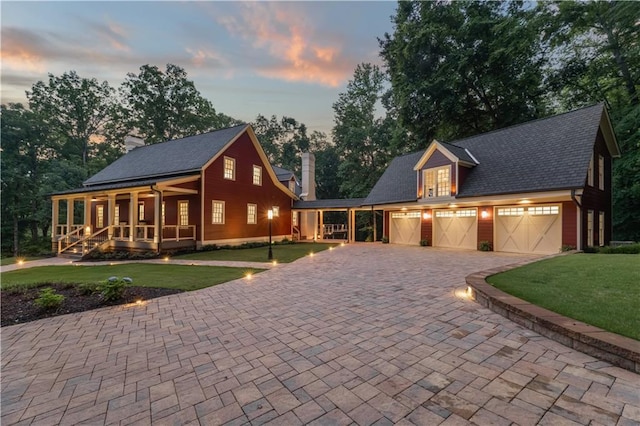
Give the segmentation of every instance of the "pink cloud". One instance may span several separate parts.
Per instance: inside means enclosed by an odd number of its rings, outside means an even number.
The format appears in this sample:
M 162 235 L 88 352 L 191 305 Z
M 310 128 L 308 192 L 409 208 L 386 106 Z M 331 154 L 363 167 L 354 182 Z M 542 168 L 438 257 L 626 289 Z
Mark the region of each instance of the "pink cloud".
M 2 32 L 3 43 L 0 52 L 0 57 L 3 68 L 9 69 L 15 71 L 44 72 L 46 69 L 45 63 L 46 56 L 42 48 L 44 41 L 39 36 L 13 28 L 5 28 Z
M 316 42 L 317 35 L 313 26 L 302 12 L 297 10 L 292 3 L 252 3 L 242 3 L 242 9 L 238 17 L 222 17 L 217 19 L 232 35 L 243 38 L 250 43 L 254 50 L 265 50 L 275 64 L 259 64 L 255 67 L 257 73 L 263 76 L 288 81 L 310 82 L 332 87 L 337 87 L 349 78 L 354 66 L 351 60 L 343 55 L 341 44 L 327 45 L 326 41 L 322 43 Z

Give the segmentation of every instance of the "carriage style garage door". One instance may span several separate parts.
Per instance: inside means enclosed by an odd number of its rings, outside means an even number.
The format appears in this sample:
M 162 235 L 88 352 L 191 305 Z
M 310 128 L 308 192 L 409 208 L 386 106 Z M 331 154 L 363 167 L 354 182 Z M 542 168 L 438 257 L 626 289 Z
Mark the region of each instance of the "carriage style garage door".
M 434 238 L 433 245 L 439 247 L 459 248 L 477 250 L 477 211 L 474 207 L 473 209 L 445 210 L 435 210 L 434 219 Z
M 420 211 L 412 211 L 408 212 L 391 212 L 390 216 L 390 229 L 389 242 L 397 244 L 411 244 L 418 245 L 420 241 L 420 232 L 421 228 Z
M 525 207 L 516 206 L 510 207 L 496 207 L 495 212 L 495 242 L 494 249 L 497 251 L 547 254 L 556 253 L 561 250 L 562 238 L 562 229 L 560 209 L 559 205 L 545 205 Z

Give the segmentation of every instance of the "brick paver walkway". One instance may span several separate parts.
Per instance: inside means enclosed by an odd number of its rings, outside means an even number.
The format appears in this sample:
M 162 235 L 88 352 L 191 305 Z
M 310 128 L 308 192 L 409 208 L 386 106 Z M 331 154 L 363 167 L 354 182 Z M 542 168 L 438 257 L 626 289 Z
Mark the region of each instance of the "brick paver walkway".
M 628 425 L 640 423 L 640 377 L 539 336 L 455 294 L 464 288 L 464 277 L 471 272 L 523 260 L 526 256 L 366 244 L 343 247 L 271 269 L 253 277 L 194 292 L 151 300 L 142 306 L 115 307 L 2 328 L 2 424 L 246 424 L 423 424 L 539 424 Z

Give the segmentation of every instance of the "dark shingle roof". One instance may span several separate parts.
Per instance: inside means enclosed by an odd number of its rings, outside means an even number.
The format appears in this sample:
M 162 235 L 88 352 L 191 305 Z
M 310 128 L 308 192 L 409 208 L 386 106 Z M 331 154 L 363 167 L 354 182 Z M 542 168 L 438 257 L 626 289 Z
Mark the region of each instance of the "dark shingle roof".
M 416 190 L 416 173 L 413 168 L 423 155 L 424 151 L 418 152 L 394 158 L 368 195 L 365 200 L 364 205 L 379 204 L 385 204 L 399 202 L 416 201 L 417 197 Z
M 322 200 L 302 201 L 295 201 L 293 207 L 295 209 L 319 209 L 342 208 L 348 208 L 359 207 L 363 205 L 365 198 L 353 198 L 351 199 L 326 199 Z
M 184 174 L 199 170 L 229 142 L 246 129 L 247 125 L 243 124 L 237 126 L 197 135 L 137 148 L 123 156 L 84 182 L 84 185 L 93 185 L 145 179 L 161 176 Z
M 584 186 L 588 168 L 604 108 L 602 104 L 592 106 L 547 118 L 537 120 L 453 142 L 457 146 L 469 149 L 480 164 L 472 169 L 460 189 L 458 197 L 466 197 L 499 194 L 580 188 Z
M 467 149 L 451 144 L 452 143 L 438 142 L 447 149 L 453 154 L 460 160 L 469 163 L 474 164 L 478 164 L 474 159 L 470 154 L 470 153 Z
M 50 195 L 57 195 L 81 193 L 100 191 L 107 190 L 145 186 L 150 186 L 155 185 L 161 182 L 174 179 L 174 177 L 165 176 L 152 179 L 132 180 L 123 182 L 94 185 L 51 193 Z
M 479 163 L 471 169 L 458 193 L 458 197 L 465 197 L 580 188 L 584 186 L 588 167 L 604 108 L 603 103 L 562 114 L 517 125 L 487 133 L 443 144 L 462 160 L 466 148 Z M 416 201 L 416 173 L 413 168 L 425 152 L 421 151 L 394 159 L 365 200 L 365 205 Z M 467 161 L 476 163 L 469 157 Z

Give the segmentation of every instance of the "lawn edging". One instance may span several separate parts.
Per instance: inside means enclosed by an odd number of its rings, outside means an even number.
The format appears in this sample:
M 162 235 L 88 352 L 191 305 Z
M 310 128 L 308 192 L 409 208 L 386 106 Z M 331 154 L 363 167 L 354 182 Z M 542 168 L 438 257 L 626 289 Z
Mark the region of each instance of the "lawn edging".
M 479 304 L 495 312 L 520 325 L 567 346 L 635 373 L 640 373 L 640 342 L 567 317 L 530 303 L 519 298 L 508 294 L 494 287 L 485 281 L 487 277 L 519 267 L 529 263 L 549 258 L 546 257 L 532 261 L 526 261 L 482 271 L 471 274 L 466 277 L 466 282 L 469 287 L 469 296 Z

